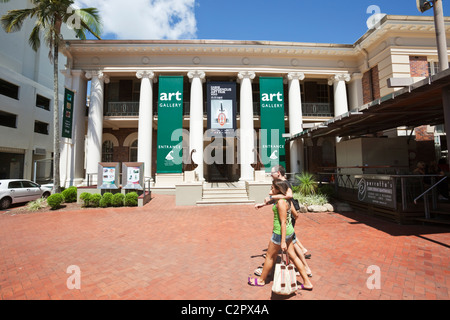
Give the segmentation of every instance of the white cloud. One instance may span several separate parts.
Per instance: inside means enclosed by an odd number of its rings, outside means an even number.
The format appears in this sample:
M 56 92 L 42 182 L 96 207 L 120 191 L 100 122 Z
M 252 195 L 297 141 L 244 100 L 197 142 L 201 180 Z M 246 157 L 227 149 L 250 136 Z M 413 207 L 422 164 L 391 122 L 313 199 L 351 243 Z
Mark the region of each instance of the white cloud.
M 144 39 L 148 40 L 153 39 L 189 39 L 196 38 L 197 31 L 195 13 L 195 0 L 129 0 L 125 1 L 119 0 L 76 0 L 75 3 L 80 8 L 94 7 L 99 10 L 103 23 L 103 34 L 112 33 L 116 35 L 118 39 Z

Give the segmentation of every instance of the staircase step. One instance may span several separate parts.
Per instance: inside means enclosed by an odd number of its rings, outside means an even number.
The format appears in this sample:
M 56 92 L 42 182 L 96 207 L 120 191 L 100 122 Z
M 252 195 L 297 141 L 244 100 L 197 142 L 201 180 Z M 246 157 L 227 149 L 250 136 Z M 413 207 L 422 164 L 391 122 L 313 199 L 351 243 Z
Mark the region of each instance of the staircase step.
M 215 194 L 205 195 L 205 193 L 202 197 L 202 199 L 248 199 L 248 198 L 247 194 Z
M 234 198 L 232 199 L 204 199 L 196 202 L 198 206 L 199 205 L 207 206 L 208 205 L 254 205 L 256 201 L 252 200 L 244 199 L 238 200 Z

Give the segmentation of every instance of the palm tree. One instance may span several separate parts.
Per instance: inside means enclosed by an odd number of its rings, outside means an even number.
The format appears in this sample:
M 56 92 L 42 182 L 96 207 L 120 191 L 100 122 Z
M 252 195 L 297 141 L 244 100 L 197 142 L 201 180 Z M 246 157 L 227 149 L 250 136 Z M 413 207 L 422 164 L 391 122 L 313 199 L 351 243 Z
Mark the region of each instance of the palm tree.
M 63 37 L 61 33 L 61 27 L 63 23 L 72 28 L 79 39 L 85 40 L 87 31 L 100 40 L 99 34 L 101 34 L 101 22 L 97 8 L 92 8 L 76 9 L 73 7 L 74 1 L 70 0 L 31 0 L 32 7 L 30 8 L 11 10 L 1 17 L 2 28 L 8 33 L 18 31 L 21 29 L 24 22 L 27 18 L 35 19 L 34 27 L 29 37 L 29 43 L 34 51 L 38 50 L 41 44 L 40 37 L 43 32 L 45 41 L 50 50 L 49 55 L 50 60 L 53 64 L 54 82 L 54 111 L 53 172 L 53 193 L 60 193 L 60 175 L 59 171 L 60 153 L 60 144 L 58 82 L 58 58 L 59 48 L 63 43 Z M 0 0 L 0 3 L 5 3 L 11 0 Z

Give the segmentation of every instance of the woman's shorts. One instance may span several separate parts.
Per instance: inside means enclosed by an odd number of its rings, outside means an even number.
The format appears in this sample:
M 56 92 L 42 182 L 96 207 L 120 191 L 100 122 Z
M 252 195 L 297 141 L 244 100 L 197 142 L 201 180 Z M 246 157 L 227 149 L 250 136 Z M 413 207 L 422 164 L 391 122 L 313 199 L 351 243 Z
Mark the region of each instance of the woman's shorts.
M 277 245 L 281 245 L 281 235 L 279 235 L 275 233 L 273 233 L 271 239 L 272 242 Z M 286 236 L 286 243 L 287 243 L 292 240 L 292 243 L 296 244 L 296 237 L 295 232 L 291 234 Z

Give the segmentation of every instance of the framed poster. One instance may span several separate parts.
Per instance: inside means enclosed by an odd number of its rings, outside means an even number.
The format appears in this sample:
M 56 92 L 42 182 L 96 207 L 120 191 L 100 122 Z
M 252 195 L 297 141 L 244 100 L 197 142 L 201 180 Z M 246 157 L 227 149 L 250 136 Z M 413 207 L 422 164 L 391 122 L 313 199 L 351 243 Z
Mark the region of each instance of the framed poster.
M 120 174 L 119 163 L 115 162 L 100 162 L 98 166 L 98 173 L 97 184 L 99 189 L 118 189 L 120 185 Z
M 125 189 L 144 190 L 144 163 L 140 162 L 124 162 L 122 165 L 122 175 L 123 188 Z
M 237 108 L 236 99 L 236 82 L 207 82 L 207 113 L 208 117 L 207 126 L 209 136 L 226 136 L 230 137 L 235 136 L 236 124 L 236 112 Z

